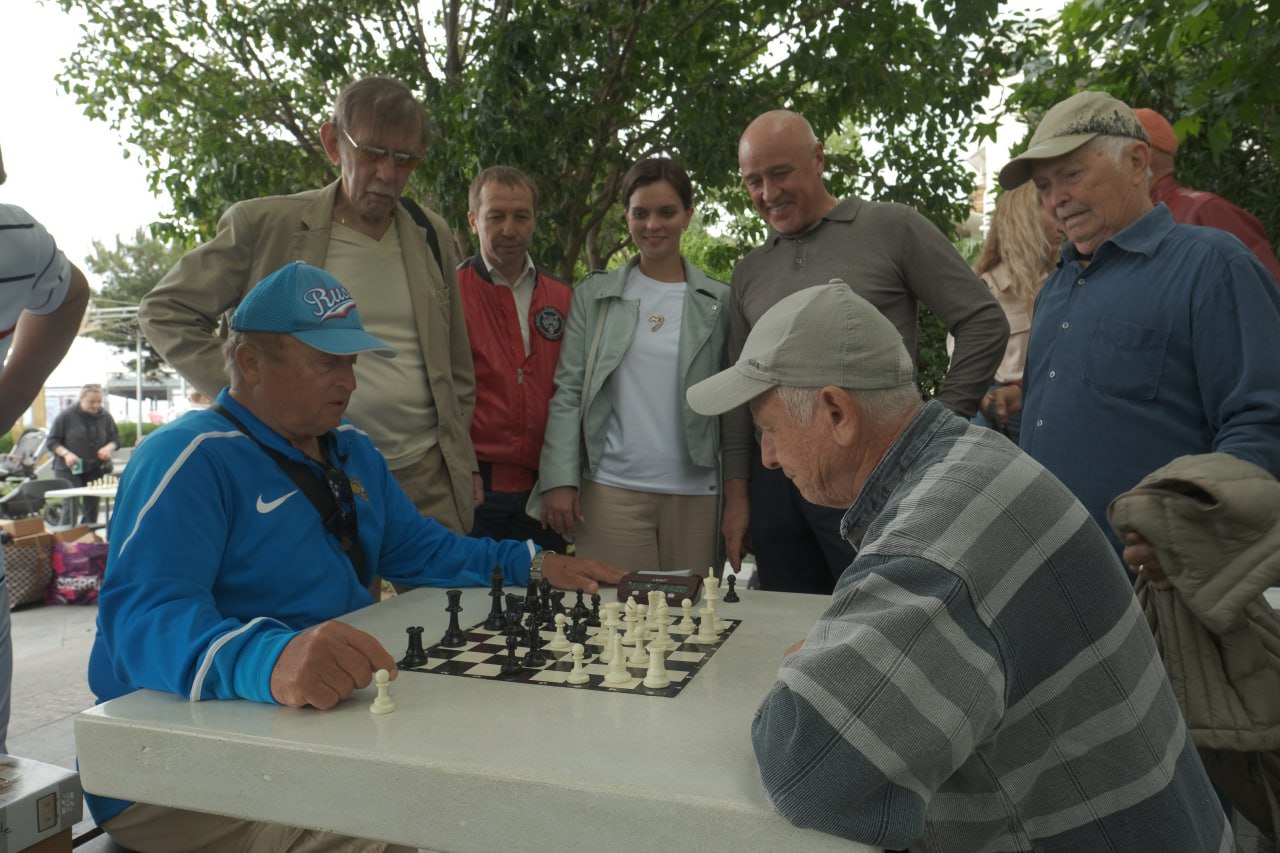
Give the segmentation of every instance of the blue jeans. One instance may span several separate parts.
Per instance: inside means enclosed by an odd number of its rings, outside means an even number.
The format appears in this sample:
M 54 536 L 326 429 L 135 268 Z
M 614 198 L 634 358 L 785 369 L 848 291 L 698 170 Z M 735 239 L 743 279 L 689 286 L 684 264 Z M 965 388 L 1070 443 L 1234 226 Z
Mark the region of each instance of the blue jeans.
M 1003 433 L 1016 445 L 1020 433 L 1021 411 L 1008 418 Z M 987 419 L 981 410 L 971 420 L 972 424 L 1000 431 L 998 427 Z M 1003 387 L 1001 383 L 996 383 L 988 388 L 988 394 L 998 389 Z

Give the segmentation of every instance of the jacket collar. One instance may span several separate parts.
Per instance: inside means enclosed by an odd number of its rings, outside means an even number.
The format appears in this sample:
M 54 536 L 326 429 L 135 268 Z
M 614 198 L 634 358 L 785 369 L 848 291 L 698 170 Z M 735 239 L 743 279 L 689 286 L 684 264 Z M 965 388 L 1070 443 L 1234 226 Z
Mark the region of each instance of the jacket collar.
M 316 461 L 295 447 L 282 436 L 263 422 L 252 412 L 232 397 L 228 386 L 219 393 L 216 403 L 224 408 L 248 428 L 253 439 L 296 460 L 316 464 Z M 345 433 L 353 428 L 345 418 L 337 429 L 328 431 L 319 438 L 321 446 L 334 462 L 346 459 L 349 449 L 349 441 Z M 217 414 L 222 421 L 226 419 Z M 226 421 L 228 426 L 232 426 L 230 422 Z
M 624 266 L 615 270 L 613 274 L 607 275 L 596 296 L 597 300 L 612 298 L 621 298 L 628 276 L 632 268 L 638 265 L 639 257 L 631 258 Z M 708 285 L 709 277 L 699 269 L 682 256 L 682 262 L 689 293 L 696 293 L 715 298 L 715 293 Z
M 925 404 L 894 441 L 868 478 L 856 500 L 842 518 L 840 529 L 842 537 L 858 548 L 870 525 L 879 516 L 909 470 L 917 464 L 918 457 L 931 442 L 935 434 L 954 417 L 938 400 L 931 400 Z

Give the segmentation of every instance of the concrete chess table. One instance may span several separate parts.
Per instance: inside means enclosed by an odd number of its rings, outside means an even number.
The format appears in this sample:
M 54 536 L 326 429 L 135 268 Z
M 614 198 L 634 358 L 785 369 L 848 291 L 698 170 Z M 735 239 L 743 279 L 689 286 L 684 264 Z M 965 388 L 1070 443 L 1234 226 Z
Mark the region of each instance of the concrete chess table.
M 829 601 L 827 597 L 740 590 L 741 603 L 716 605 L 720 615 L 743 622 L 679 695 L 671 699 L 404 672 L 390 686 L 396 712 L 381 717 L 368 712 L 377 690 L 371 685 L 328 712 L 237 701 L 190 702 L 153 691 L 140 691 L 78 714 L 75 727 L 83 788 L 94 793 L 254 819 L 266 819 L 443 851 L 653 849 L 714 851 L 837 850 L 856 853 L 870 848 L 793 826 L 773 813 L 760 784 L 749 737 L 751 716 L 773 681 L 782 652 L 805 634 Z M 407 625 L 424 625 L 429 644 L 448 626 L 444 591 L 424 588 L 352 613 L 345 620 L 376 636 L 397 659 L 405 651 Z M 471 588 L 462 599 L 465 621 L 484 618 L 490 604 L 486 588 Z

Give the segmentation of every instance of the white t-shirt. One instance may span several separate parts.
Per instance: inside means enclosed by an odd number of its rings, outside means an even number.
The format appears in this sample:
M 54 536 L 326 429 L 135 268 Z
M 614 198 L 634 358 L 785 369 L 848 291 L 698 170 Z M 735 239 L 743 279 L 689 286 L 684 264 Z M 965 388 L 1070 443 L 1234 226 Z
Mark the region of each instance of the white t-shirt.
M 632 267 L 623 290 L 622 299 L 639 303 L 638 324 L 627 352 L 601 389 L 612 408 L 607 426 L 604 451 L 596 471 L 588 479 L 630 490 L 664 494 L 705 495 L 716 493 L 716 470 L 692 464 L 685 437 L 682 399 L 685 390 L 679 373 L 679 347 L 686 282 L 671 283 L 654 280 Z

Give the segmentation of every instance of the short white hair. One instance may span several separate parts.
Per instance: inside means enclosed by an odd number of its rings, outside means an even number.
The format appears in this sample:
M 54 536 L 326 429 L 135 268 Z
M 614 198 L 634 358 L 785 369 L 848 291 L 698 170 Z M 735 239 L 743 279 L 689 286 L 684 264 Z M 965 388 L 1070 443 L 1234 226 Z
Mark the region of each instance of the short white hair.
M 1110 135 L 1098 135 L 1088 143 L 1101 153 L 1107 156 L 1119 167 L 1124 167 L 1127 152 L 1132 145 L 1142 141 L 1134 137 Z
M 922 400 L 917 387 L 913 384 L 887 389 L 865 390 L 843 389 L 855 402 L 864 418 L 875 423 L 883 423 L 899 419 L 921 404 Z M 789 416 L 799 423 L 809 423 L 812 419 L 821 389 L 817 387 L 800 387 L 778 386 L 773 390 Z

